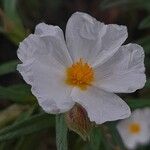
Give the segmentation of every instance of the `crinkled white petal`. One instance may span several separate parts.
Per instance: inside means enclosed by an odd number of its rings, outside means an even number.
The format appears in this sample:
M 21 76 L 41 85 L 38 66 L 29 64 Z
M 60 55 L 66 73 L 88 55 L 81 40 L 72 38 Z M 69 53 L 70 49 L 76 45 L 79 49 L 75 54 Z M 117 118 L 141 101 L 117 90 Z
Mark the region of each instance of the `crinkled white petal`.
M 20 43 L 19 48 L 17 52 L 19 59 L 23 62 L 27 61 L 36 57 L 40 57 L 40 55 L 45 55 L 51 53 L 51 56 L 58 60 L 62 65 L 66 66 L 70 66 L 71 63 L 72 65 L 72 61 L 65 42 L 63 32 L 59 27 L 50 25 L 47 25 L 43 23 L 40 23 L 40 24 L 36 26 L 35 34 L 32 34 L 27 37 L 27 38 Z
M 109 121 L 121 119 L 123 119 L 130 116 L 130 109 L 126 103 L 120 98 L 116 95 L 115 94 L 106 92 L 95 87 L 90 87 L 90 88 L 84 91 L 79 90 L 81 89 L 74 88 L 71 95 L 74 101 L 82 105 L 86 110 L 91 121 L 95 121 L 98 124 L 105 123 L 103 122 Z
M 58 26 L 48 25 L 44 23 L 41 23 L 37 25 L 35 30 L 35 34 L 38 36 L 40 36 L 40 39 L 45 43 L 47 50 L 48 48 L 51 52 L 51 55 L 55 55 L 53 57 L 58 60 L 62 62 L 61 63 L 65 65 L 66 66 L 70 66 L 68 65 L 72 64 L 72 60 L 68 51 L 67 46 L 66 48 L 66 43 L 64 39 L 64 35 L 63 32 Z M 55 48 L 52 48 L 53 47 Z
M 51 52 L 51 51 L 55 51 L 56 47 L 52 44 L 54 42 L 50 41 L 48 42 L 51 43 L 51 47 L 48 47 L 46 43 L 40 38 L 37 36 L 33 34 L 31 34 L 24 40 L 20 44 L 17 53 L 18 57 L 22 62 L 23 63 L 22 66 L 24 69 L 21 71 L 23 72 L 25 71 L 26 72 L 24 77 L 26 82 L 29 83 L 31 82 L 30 79 L 26 79 L 28 78 L 28 74 L 30 74 L 30 64 L 31 64 L 36 60 L 42 60 L 40 59 L 44 57 L 48 58 L 47 62 L 53 65 L 58 69 L 60 70 L 64 70 L 65 67 L 60 60 L 60 59 L 57 58 L 57 54 Z M 61 50 L 61 43 L 58 42 L 57 49 L 59 46 Z M 48 55 L 49 57 L 49 58 L 47 57 Z M 45 60 L 46 62 L 46 59 Z
M 58 26 L 49 25 L 44 23 L 38 23 L 40 24 L 36 25 L 35 30 L 35 34 L 41 36 L 41 37 L 44 36 L 55 36 L 59 38 L 60 35 L 62 31 Z
M 37 98 L 39 102 L 39 103 L 46 112 L 51 113 L 58 113 L 67 111 L 73 106 L 74 102 L 72 102 L 72 100 L 70 96 L 71 88 L 66 86 L 65 85 L 65 79 L 64 75 L 66 67 L 64 66 L 71 63 L 72 62 L 65 59 L 64 60 L 65 55 L 63 51 L 63 48 L 65 48 L 65 42 L 64 44 L 59 36 L 59 38 L 51 36 L 45 37 L 40 37 L 36 35 L 29 35 L 20 45 L 17 53 L 19 58 L 23 63 L 19 65 L 18 65 L 17 69 L 22 75 L 25 81 L 32 86 L 32 92 Z M 48 41 L 49 39 L 49 43 L 47 43 Z
M 128 93 L 136 91 L 138 89 L 142 88 L 145 84 L 146 80 L 144 62 L 144 52 L 142 47 L 136 44 L 130 44 L 122 46 L 120 48 L 114 56 L 106 62 L 96 68 L 95 69 L 96 82 L 93 84 L 98 87 L 110 92 L 119 93 Z
M 46 57 L 41 57 L 40 60 L 36 60 L 33 62 L 29 64 L 20 64 L 18 67 L 19 72 L 20 72 L 26 81 L 26 77 L 30 82 L 28 82 L 32 87 L 32 92 L 36 97 L 40 105 L 43 109 L 45 111 L 48 113 L 58 113 L 65 112 L 72 108 L 72 107 L 74 104 L 71 97 L 70 98 L 71 91 L 72 89 L 65 84 L 64 71 L 64 70 L 57 69 L 61 67 L 59 66 L 57 67 L 58 64 L 53 65 L 53 63 L 51 63 L 51 57 L 49 56 L 44 56 Z
M 22 41 L 19 45 L 19 47 L 17 51 L 18 58 L 23 62 L 26 63 L 29 61 L 30 62 L 32 61 L 43 53 L 46 54 L 44 53 L 49 53 L 48 51 L 43 44 L 43 43 L 36 35 L 32 34 L 29 35 L 29 36 Z
M 87 14 L 79 12 L 77 12 L 72 15 L 68 21 L 66 28 L 66 39 L 69 52 L 73 60 L 76 61 L 80 59 L 81 58 L 85 59 L 86 61 L 94 66 L 98 65 L 104 62 L 116 52 L 124 41 L 126 40 L 127 36 L 127 29 L 125 26 L 113 25 L 114 24 L 106 25 L 98 21 L 94 18 Z

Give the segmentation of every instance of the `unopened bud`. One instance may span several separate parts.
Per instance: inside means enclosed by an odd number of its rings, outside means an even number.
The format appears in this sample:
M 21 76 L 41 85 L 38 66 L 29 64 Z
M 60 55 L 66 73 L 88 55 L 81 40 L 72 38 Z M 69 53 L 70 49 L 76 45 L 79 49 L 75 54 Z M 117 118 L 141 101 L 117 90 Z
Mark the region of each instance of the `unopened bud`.
M 92 124 L 89 119 L 87 113 L 85 109 L 78 104 L 76 104 L 72 109 L 65 114 L 65 119 L 69 129 L 75 132 L 80 135 L 83 139 L 84 140 L 85 140 L 89 139 L 89 135 L 92 128 Z

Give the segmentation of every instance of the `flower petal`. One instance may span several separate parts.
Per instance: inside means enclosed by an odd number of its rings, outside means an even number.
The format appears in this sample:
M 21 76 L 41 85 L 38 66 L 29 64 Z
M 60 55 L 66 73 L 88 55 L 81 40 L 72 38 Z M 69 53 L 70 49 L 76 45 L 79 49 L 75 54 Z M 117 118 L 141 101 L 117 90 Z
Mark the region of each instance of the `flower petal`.
M 73 90 L 71 95 L 74 101 L 78 103 L 83 106 L 86 110 L 91 121 L 95 121 L 98 124 L 105 123 L 103 122 L 109 121 L 121 119 L 123 119 L 130 116 L 130 109 L 126 103 L 120 98 L 116 95 L 115 94 L 106 92 L 98 89 L 99 88 L 94 87 L 90 87 L 88 90 L 84 91 L 82 91 L 76 88 L 74 89 Z
M 71 56 L 74 61 L 76 61 L 80 59 L 80 58 L 84 58 L 86 61 L 94 66 L 102 63 L 116 52 L 127 37 L 127 30 L 125 26 L 113 25 L 114 24 L 106 25 L 98 21 L 94 18 L 87 14 L 79 12 L 77 12 L 72 15 L 68 21 L 66 29 L 66 39 L 68 48 Z
M 68 52 L 64 38 L 63 32 L 59 27 L 50 25 L 47 25 L 43 23 L 41 23 L 37 25 L 35 30 L 35 34 L 32 34 L 27 37 L 24 41 L 20 43 L 18 51 L 17 51 L 19 59 L 23 62 L 26 61 L 28 61 L 28 59 L 36 57 L 35 55 L 41 55 L 51 53 L 52 57 L 55 57 L 62 65 L 66 66 L 70 66 L 71 63 L 72 65 L 72 61 L 69 52 Z
M 146 79 L 145 72 L 144 74 L 145 69 L 144 64 L 144 52 L 142 47 L 136 44 L 129 44 L 121 47 L 120 48 L 116 54 L 109 60 L 105 63 L 96 68 L 95 69 L 96 82 L 93 84 L 98 87 L 110 92 L 121 93 L 128 93 L 136 91 L 136 90 L 141 88 L 145 85 Z
M 48 25 L 44 23 L 39 23 L 35 28 L 35 34 L 41 36 L 41 37 L 46 36 L 58 36 L 59 38 L 59 33 L 60 35 L 62 31 L 58 26 Z
M 59 65 L 58 68 L 56 63 L 54 66 L 52 61 L 51 63 L 51 57 L 49 56 L 45 56 L 43 57 L 42 57 L 38 60 L 33 61 L 32 63 L 26 64 L 22 64 L 18 65 L 18 69 L 20 73 L 21 73 L 25 80 L 30 81 L 27 83 L 31 84 L 32 88 L 32 92 L 36 97 L 41 107 L 48 113 L 59 113 L 69 111 L 67 110 L 71 109 L 74 104 L 71 97 L 70 98 L 71 91 L 72 89 L 65 84 L 64 79 L 64 70 L 59 70 Z
M 18 51 L 18 56 L 23 63 L 23 64 L 18 65 L 17 69 L 22 75 L 25 81 L 32 86 L 32 92 L 37 98 L 39 102 L 39 103 L 46 112 L 51 113 L 57 113 L 64 112 L 70 109 L 74 104 L 70 96 L 71 89 L 69 86 L 69 88 L 65 86 L 64 78 L 65 68 L 65 63 L 67 64 L 61 55 L 60 55 L 58 51 L 63 49 L 63 45 L 60 44 L 62 44 L 57 38 L 49 36 L 49 43 L 52 46 L 48 46 L 43 37 L 40 37 L 36 35 L 29 35 L 20 45 Z M 57 51 L 58 53 L 54 53 Z M 57 91 L 59 91 L 59 95 L 58 93 Z
M 33 61 L 36 58 L 43 53 L 46 54 L 44 53 L 49 53 L 45 47 L 44 47 L 43 43 L 36 35 L 32 34 L 31 33 L 28 37 L 23 40 L 24 41 L 19 44 L 19 48 L 17 52 L 18 57 L 21 61 L 25 63 L 29 61 Z

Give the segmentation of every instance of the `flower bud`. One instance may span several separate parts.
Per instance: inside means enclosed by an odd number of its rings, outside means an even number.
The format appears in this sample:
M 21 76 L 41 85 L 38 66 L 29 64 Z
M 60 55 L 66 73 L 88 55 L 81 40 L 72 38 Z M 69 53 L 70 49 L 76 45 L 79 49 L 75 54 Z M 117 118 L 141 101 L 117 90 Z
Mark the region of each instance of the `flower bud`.
M 72 109 L 65 114 L 65 118 L 67 125 L 69 129 L 75 132 L 81 136 L 83 140 L 85 140 L 89 139 L 89 136 L 91 135 L 89 135 L 92 128 L 92 124 L 89 119 L 87 113 L 85 109 L 78 104 L 76 104 Z

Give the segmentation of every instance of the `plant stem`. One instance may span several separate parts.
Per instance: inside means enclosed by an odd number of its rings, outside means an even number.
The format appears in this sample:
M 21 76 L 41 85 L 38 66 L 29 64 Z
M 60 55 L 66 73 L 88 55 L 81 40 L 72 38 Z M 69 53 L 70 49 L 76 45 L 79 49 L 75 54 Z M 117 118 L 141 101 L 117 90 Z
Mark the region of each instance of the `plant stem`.
M 62 114 L 58 114 L 60 115 L 56 115 L 56 142 L 57 150 L 67 150 L 68 148 L 67 134 L 68 130 L 64 117 L 64 115 Z

